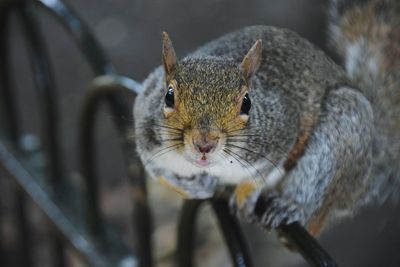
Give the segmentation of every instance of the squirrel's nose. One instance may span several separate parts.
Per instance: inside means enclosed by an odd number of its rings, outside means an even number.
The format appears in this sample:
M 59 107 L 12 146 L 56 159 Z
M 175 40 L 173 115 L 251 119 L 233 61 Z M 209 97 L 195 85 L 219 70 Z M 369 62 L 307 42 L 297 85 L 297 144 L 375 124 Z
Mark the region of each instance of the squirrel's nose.
M 193 142 L 195 147 L 199 152 L 205 154 L 203 153 L 208 153 L 212 151 L 216 146 L 218 141 L 218 139 L 213 139 L 215 140 L 209 140 L 205 141 L 201 140 L 194 140 Z
M 208 144 L 202 145 L 196 144 L 196 147 L 200 153 L 209 153 L 214 147 L 214 145 L 212 144 Z

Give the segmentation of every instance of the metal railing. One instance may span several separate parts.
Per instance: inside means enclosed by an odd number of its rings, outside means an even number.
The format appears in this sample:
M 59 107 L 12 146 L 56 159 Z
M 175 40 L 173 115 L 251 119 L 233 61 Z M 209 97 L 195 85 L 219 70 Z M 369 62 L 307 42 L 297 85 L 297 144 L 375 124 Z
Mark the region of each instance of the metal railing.
M 84 23 L 66 4 L 59 0 L 1 0 L 0 5 L 0 124 L 1 134 L 0 147 L 0 173 L 12 178 L 19 186 L 16 208 L 19 222 L 21 266 L 33 266 L 31 251 L 32 244 L 27 226 L 27 214 L 26 205 L 29 197 L 41 209 L 48 218 L 54 230 L 52 237 L 54 253 L 53 266 L 61 267 L 67 265 L 63 249 L 68 243 L 89 266 L 120 267 L 138 266 L 149 267 L 153 265 L 151 241 L 152 223 L 150 211 L 148 206 L 146 184 L 144 171 L 135 152 L 135 142 L 126 136 L 132 136 L 133 126 L 132 107 L 125 101 L 127 94 L 134 98 L 140 88 L 140 84 L 128 78 L 117 74 L 100 46 Z M 61 24 L 74 40 L 95 73 L 96 77 L 86 92 L 79 125 L 80 171 L 85 190 L 81 192 L 70 186 L 64 173 L 60 155 L 59 111 L 56 102 L 55 84 L 49 59 L 36 16 L 36 8 L 44 8 Z M 117 120 L 115 126 L 121 138 L 121 150 L 124 156 L 126 169 L 132 188 L 134 238 L 139 245 L 135 251 L 130 251 L 123 243 L 112 228 L 104 222 L 100 211 L 97 174 L 94 159 L 94 128 L 99 109 L 102 103 L 106 103 L 115 117 L 130 118 L 126 120 Z M 10 74 L 10 65 L 8 35 L 10 16 L 13 13 L 17 14 L 23 28 L 40 104 L 43 135 L 42 139 L 43 149 L 20 144 L 21 134 L 16 103 L 16 96 Z M 233 265 L 237 267 L 248 267 L 253 265 L 244 237 L 237 219 L 229 212 L 228 201 L 230 191 L 228 187 L 209 200 L 187 200 L 182 207 L 178 230 L 176 254 L 178 266 L 185 267 L 193 266 L 194 242 L 196 229 L 196 218 L 202 205 L 208 202 L 212 206 L 231 256 Z M 336 266 L 335 262 L 307 232 L 298 223 L 280 227 L 278 231 L 291 243 L 311 266 Z M 4 267 L 4 254 L 0 246 L 0 265 Z M 37 157 L 45 157 L 46 163 L 38 164 Z M 0 209 L 0 221 L 2 217 Z

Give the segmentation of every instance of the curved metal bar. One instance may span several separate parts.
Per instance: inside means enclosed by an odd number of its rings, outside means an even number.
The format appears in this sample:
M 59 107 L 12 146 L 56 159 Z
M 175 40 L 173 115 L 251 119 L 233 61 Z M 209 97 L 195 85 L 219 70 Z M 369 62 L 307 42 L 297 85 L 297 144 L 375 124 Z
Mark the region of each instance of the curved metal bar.
M 48 192 L 38 183 L 33 181 L 38 177 L 33 177 L 32 175 L 21 163 L 15 155 L 16 151 L 10 151 L 0 142 L 0 170 L 4 171 L 9 177 L 13 177 L 18 184 L 26 193 L 41 209 L 55 228 L 62 236 L 67 237 L 65 240 L 70 243 L 71 247 L 75 249 L 86 263 L 90 266 L 103 267 L 113 267 L 118 266 L 114 261 L 110 261 L 110 257 L 104 257 L 103 253 L 93 243 L 93 242 L 77 228 L 75 223 L 71 220 L 49 196 Z M 19 265 L 28 267 L 33 265 Z M 20 257 L 24 257 L 23 253 Z M 57 265 L 51 265 L 57 267 Z
M 108 103 L 114 116 L 118 118 L 124 118 L 116 121 L 116 126 L 121 137 L 121 147 L 125 157 L 129 177 L 133 188 L 132 191 L 134 199 L 134 212 L 135 231 L 138 238 L 139 266 L 152 266 L 151 239 L 150 241 L 151 229 L 151 217 L 147 202 L 147 195 L 144 175 L 144 171 L 141 166 L 135 152 L 135 144 L 129 136 L 133 136 L 132 127 L 133 119 L 125 118 L 131 114 L 131 105 L 127 105 L 124 94 L 136 95 L 130 79 L 120 76 L 103 76 L 95 79 L 85 99 L 84 109 L 81 114 L 79 142 L 81 150 L 80 158 L 81 166 L 81 171 L 86 186 L 87 198 L 87 206 L 86 210 L 88 229 L 94 237 L 100 237 L 104 232 L 101 213 L 99 207 L 97 176 L 95 166 L 95 149 L 94 142 L 95 124 L 96 118 L 100 105 L 104 102 Z
M 240 225 L 236 217 L 231 214 L 228 203 L 225 199 L 212 198 L 212 204 L 226 243 L 230 252 L 231 257 L 235 267 L 249 267 L 254 266 L 248 247 L 243 234 L 241 230 Z
M 182 267 L 193 267 L 194 249 L 194 244 L 196 228 L 196 219 L 200 206 L 205 202 L 202 200 L 188 200 L 184 202 L 181 210 L 178 225 L 178 230 L 176 254 L 177 266 Z
M 3 1 L 0 6 L 0 81 L 1 85 L 0 90 L 0 115 L 3 114 L 3 116 L 0 120 L 3 127 L 0 127 L 7 132 L 1 133 L 4 134 L 6 138 L 10 140 L 14 148 L 17 148 L 19 144 L 20 128 L 17 122 L 18 120 L 18 112 L 16 105 L 13 85 L 10 73 L 9 72 L 10 68 L 8 34 L 9 19 L 11 11 L 15 8 L 15 4 L 10 1 Z M 27 215 L 27 199 L 21 190 L 17 189 L 15 192 L 16 198 L 16 204 L 15 208 L 17 217 L 17 227 L 19 231 L 19 246 L 18 244 L 21 257 L 16 261 L 22 266 L 32 266 L 31 244 L 31 239 L 29 233 Z M 3 256 L 3 248 L 0 247 L 0 265 L 6 265 L 8 260 L 5 254 Z M 0 214 L 0 220 L 2 219 Z
M 46 156 L 49 163 L 46 167 L 51 186 L 53 197 L 58 198 L 62 198 L 61 190 L 64 184 L 62 167 L 60 158 L 61 156 L 58 127 L 59 117 L 58 109 L 56 105 L 57 101 L 55 90 L 55 83 L 51 71 L 50 62 L 35 15 L 31 1 L 24 0 L 17 3 L 16 11 L 23 26 L 25 33 L 25 38 L 33 71 L 34 78 L 36 87 L 39 94 L 40 105 L 41 109 L 43 136 L 42 141 L 44 145 Z M 64 245 L 58 235 L 53 235 L 54 264 L 61 267 L 66 265 L 64 254 Z
M 293 244 L 294 244 L 298 251 L 311 266 L 316 267 L 336 267 L 338 266 L 334 260 L 331 257 L 319 244 L 299 223 L 292 223 L 294 224 L 285 225 L 281 226 L 279 230 L 282 236 L 284 237 Z
M 83 55 L 90 64 L 96 76 L 115 73 L 114 68 L 106 56 L 104 51 L 90 31 L 88 27 L 63 1 L 57 0 L 36 0 L 35 2 L 39 3 L 48 10 L 71 35 L 77 43 L 82 52 Z
M 298 223 L 292 223 L 294 224 L 284 225 L 277 229 L 278 233 L 293 245 L 297 250 L 310 265 L 314 267 L 337 267 L 337 265 L 331 257 L 321 246 L 314 237 L 313 237 Z M 234 188 L 230 187 L 226 187 L 216 193 L 215 200 L 213 201 L 222 201 L 228 203 L 230 196 L 232 193 Z M 257 200 L 261 206 L 267 208 L 268 204 L 261 198 Z M 226 219 L 223 216 L 219 217 L 220 223 Z M 225 203 L 227 211 L 226 210 L 227 215 L 225 216 L 230 216 L 228 208 L 229 208 Z M 230 226 L 226 223 L 222 223 L 224 228 Z M 232 230 L 231 234 L 235 233 Z M 264 229 L 267 231 L 270 229 Z
M 98 76 L 109 74 L 109 75 L 116 74 L 114 68 L 106 56 L 106 54 L 100 44 L 92 34 L 88 27 L 83 20 L 79 18 L 67 4 L 59 0 L 34 0 L 47 10 L 67 31 L 73 38 L 82 52 L 83 55 L 90 64 L 94 73 Z M 134 92 L 139 93 L 141 90 L 141 84 L 131 79 L 126 79 L 124 82 L 128 87 L 133 89 Z
M 44 137 L 42 138 L 46 151 L 49 169 L 48 174 L 52 180 L 51 182 L 56 196 L 60 196 L 58 191 L 62 185 L 61 183 L 63 175 L 60 158 L 61 152 L 59 140 L 58 121 L 59 123 L 59 112 L 57 106 L 57 95 L 55 91 L 56 87 L 51 69 L 50 62 L 45 46 L 33 8 L 31 1 L 25 0 L 18 5 L 17 12 L 24 28 L 28 51 L 32 66 L 35 82 L 39 96 L 40 103 Z
M 230 214 L 227 203 L 224 199 L 216 199 L 210 200 L 219 223 L 221 230 L 230 253 L 233 264 L 236 267 L 249 267 L 253 266 L 249 251 L 243 235 L 240 228 L 237 219 Z M 209 201 L 199 200 L 189 200 L 185 201 L 181 211 L 180 218 L 178 225 L 177 257 L 178 267 L 190 267 L 194 266 L 193 262 L 194 254 L 194 242 L 196 234 L 196 219 L 202 204 Z
M 211 201 L 218 221 L 227 245 L 235 267 L 253 266 L 252 260 L 239 225 L 235 217 L 230 213 L 228 203 L 229 198 L 232 191 L 232 187 L 228 187 L 220 189 Z M 330 256 L 310 234 L 298 223 L 294 223 L 289 225 L 283 225 L 277 230 L 281 236 L 288 240 L 311 266 L 316 267 L 337 267 L 336 263 Z M 177 254 L 178 266 L 183 267 L 193 267 L 193 255 L 196 221 L 196 217 L 199 212 L 199 207 L 206 201 L 196 200 L 189 200 L 184 203 L 179 221 Z

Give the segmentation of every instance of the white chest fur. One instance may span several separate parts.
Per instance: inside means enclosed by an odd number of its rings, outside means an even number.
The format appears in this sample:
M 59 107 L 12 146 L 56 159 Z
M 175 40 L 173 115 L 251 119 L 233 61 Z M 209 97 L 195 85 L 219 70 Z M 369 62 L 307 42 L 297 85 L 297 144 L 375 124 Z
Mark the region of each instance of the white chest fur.
M 284 171 L 280 168 L 277 168 L 273 166 L 266 161 L 262 160 L 251 165 L 241 160 L 239 162 L 235 157 L 227 156 L 221 157 L 221 160 L 207 167 L 199 167 L 189 161 L 181 154 L 175 151 L 173 151 L 157 157 L 154 161 L 154 164 L 160 167 L 178 175 L 182 177 L 189 177 L 203 173 L 206 173 L 212 176 L 217 177 L 220 184 L 237 184 L 245 180 L 263 181 L 263 184 L 269 184 L 272 186 L 276 184 L 283 176 Z

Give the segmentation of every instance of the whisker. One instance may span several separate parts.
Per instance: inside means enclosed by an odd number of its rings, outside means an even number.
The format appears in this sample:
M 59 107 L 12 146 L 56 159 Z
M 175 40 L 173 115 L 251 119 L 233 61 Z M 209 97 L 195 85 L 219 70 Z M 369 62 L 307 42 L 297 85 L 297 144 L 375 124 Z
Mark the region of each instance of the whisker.
M 152 161 L 156 158 L 170 152 L 174 150 L 183 144 L 180 143 L 179 144 L 175 144 L 165 147 L 161 149 L 155 153 L 147 160 L 146 161 L 143 165 L 146 166 Z
M 227 137 L 226 142 L 229 146 L 230 143 L 239 143 L 250 144 L 254 144 L 258 145 L 263 146 L 266 144 L 270 144 L 272 143 L 268 142 L 263 143 L 246 139 L 234 139 L 228 138 Z M 280 154 L 281 155 L 286 155 L 287 153 L 280 147 L 275 144 L 276 148 Z
M 261 173 L 253 166 L 247 161 L 241 157 L 236 153 L 226 148 L 222 151 L 226 154 L 234 158 L 238 163 L 244 167 L 249 174 L 250 178 L 253 179 L 257 187 L 261 188 L 256 178 L 254 178 L 251 172 L 248 167 L 249 166 L 256 170 L 256 173 L 260 176 L 263 181 L 265 181 L 265 180 Z M 242 162 L 243 160 L 244 162 L 244 163 Z
M 270 163 L 271 163 L 273 167 L 279 170 L 279 169 L 276 163 L 275 163 L 270 159 L 266 156 L 262 154 L 246 148 L 232 144 L 227 144 L 224 146 L 229 147 L 233 147 L 244 150 L 251 153 L 255 154 L 265 159 Z

